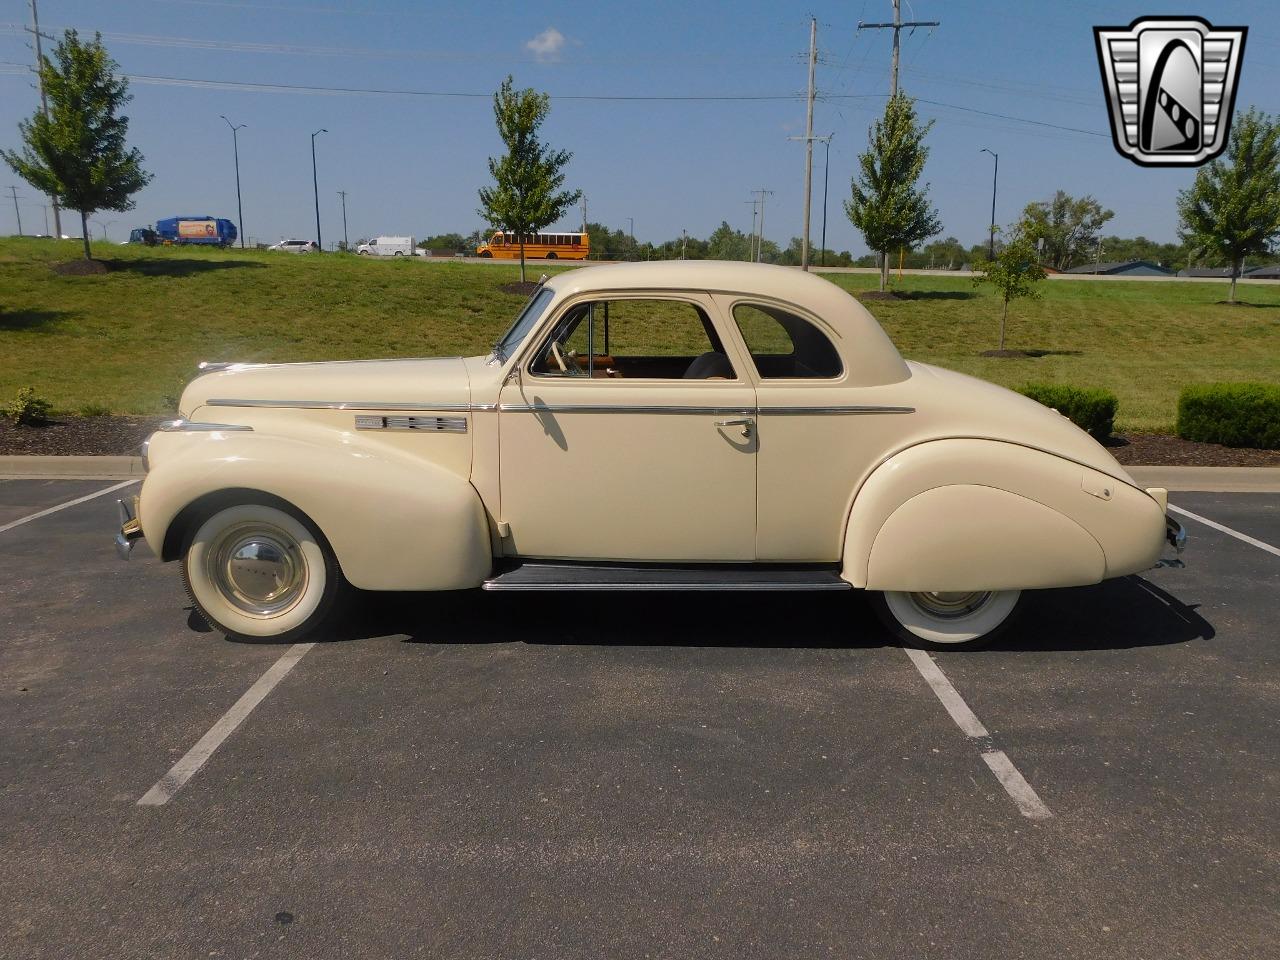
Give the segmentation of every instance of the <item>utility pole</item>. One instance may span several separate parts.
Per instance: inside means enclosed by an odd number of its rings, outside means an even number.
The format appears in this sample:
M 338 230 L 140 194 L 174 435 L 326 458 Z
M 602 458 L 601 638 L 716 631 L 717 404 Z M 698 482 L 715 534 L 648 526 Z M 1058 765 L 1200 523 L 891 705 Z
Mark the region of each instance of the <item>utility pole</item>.
M 857 29 L 893 29 L 892 65 L 891 70 L 891 95 L 896 95 L 898 91 L 898 81 L 900 52 L 900 31 L 905 28 L 913 30 L 918 27 L 935 27 L 940 26 L 940 21 L 913 21 L 905 22 L 901 21 L 900 0 L 893 0 L 893 6 L 894 18 L 892 23 L 867 23 L 859 22 Z
M 347 228 L 347 219 L 345 203 L 345 198 L 348 191 L 337 191 L 342 201 L 343 226 L 344 236 L 343 247 L 344 251 L 349 252 L 349 246 Z
M 815 92 L 816 34 L 817 23 L 816 18 L 811 18 L 806 124 L 805 134 L 806 158 L 804 188 L 804 200 L 801 266 L 804 271 L 808 270 L 810 223 L 811 211 L 811 192 L 813 145 L 813 119 Z
M 687 259 L 687 230 L 682 228 L 682 252 L 681 259 L 683 260 Z
M 10 190 L 14 205 L 15 214 L 17 218 L 18 236 L 23 236 L 23 232 L 19 207 L 15 186 L 10 186 L 8 189 Z
M 760 194 L 759 203 L 759 228 L 756 245 L 755 262 L 760 262 L 762 254 L 762 249 L 764 229 L 765 208 L 766 196 L 774 194 L 774 191 L 761 188 L 751 192 Z
M 43 80 L 42 69 L 43 61 L 41 40 L 45 37 L 40 31 L 38 17 L 37 0 L 30 0 L 33 26 L 27 31 L 33 34 L 36 59 L 36 67 L 43 114 L 48 121 L 49 111 L 46 92 Z M 61 239 L 60 210 L 57 196 L 49 195 L 53 207 L 55 230 L 57 238 Z
M 582 230 L 583 234 L 587 234 L 587 200 L 586 195 L 584 192 L 579 203 L 581 204 L 582 222 Z
M 987 148 L 982 148 L 979 152 L 986 152 L 993 156 L 994 161 L 992 202 L 989 247 L 989 260 L 994 261 L 994 241 L 996 230 L 995 222 L 996 218 L 996 196 L 998 177 L 998 154 Z
M 248 125 L 244 124 L 235 125 L 224 115 L 220 115 L 231 129 L 233 136 L 233 148 L 237 197 L 238 228 L 241 248 L 245 248 L 245 232 L 242 209 L 240 179 L 238 163 L 238 144 L 237 131 Z
M 311 134 L 311 150 L 313 165 L 313 186 L 315 206 L 316 230 L 317 238 L 316 240 L 318 252 L 323 252 L 321 237 L 320 215 L 318 197 L 318 183 L 316 163 L 315 144 L 315 139 L 318 134 L 329 132 L 324 128 L 321 129 Z
M 752 205 L 753 209 L 753 218 L 750 238 L 749 253 L 749 261 L 754 262 L 756 259 L 755 247 L 756 241 L 756 231 L 757 219 L 759 211 L 759 200 L 753 197 L 750 201 L 743 201 Z

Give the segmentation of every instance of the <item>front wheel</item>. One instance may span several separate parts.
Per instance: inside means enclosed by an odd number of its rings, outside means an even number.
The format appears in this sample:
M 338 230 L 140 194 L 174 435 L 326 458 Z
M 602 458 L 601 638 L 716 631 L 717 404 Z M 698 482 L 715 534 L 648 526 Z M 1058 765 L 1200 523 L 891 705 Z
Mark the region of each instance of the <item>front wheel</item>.
M 1020 604 L 1021 590 L 1000 591 L 906 592 L 889 591 L 871 594 L 872 605 L 884 625 L 898 638 L 909 645 L 937 650 L 954 649 L 974 649 L 988 644 L 1008 628 Z
M 183 581 L 198 613 L 210 626 L 232 639 L 269 639 L 289 643 L 314 631 L 332 614 L 347 585 L 328 542 L 305 520 L 276 507 L 256 503 L 247 503 L 226 507 L 211 515 L 194 531 L 187 543 L 181 565 Z

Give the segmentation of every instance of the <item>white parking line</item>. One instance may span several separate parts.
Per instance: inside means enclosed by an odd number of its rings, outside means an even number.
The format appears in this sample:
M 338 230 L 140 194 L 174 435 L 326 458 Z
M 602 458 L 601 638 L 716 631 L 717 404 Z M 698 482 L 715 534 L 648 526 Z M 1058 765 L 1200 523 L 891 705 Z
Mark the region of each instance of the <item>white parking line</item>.
M 925 651 L 904 647 L 905 652 L 962 732 L 971 739 L 982 741 L 991 739 L 988 730 L 976 716 L 932 658 Z M 1002 750 L 982 745 L 981 756 L 1024 817 L 1032 819 L 1049 819 L 1052 813 Z
M 296 643 L 270 668 L 247 691 L 170 770 L 137 801 L 137 805 L 156 806 L 166 804 L 205 763 L 222 743 L 230 736 L 255 708 L 316 643 Z
M 1280 548 L 1276 547 L 1194 513 L 1178 507 L 1172 504 L 1168 504 L 1169 510 L 1180 514 L 1274 555 L 1280 556 Z
M 110 493 L 139 482 L 143 478 L 138 478 L 125 481 L 101 490 L 46 509 L 0 526 L 0 534 L 19 526 Z

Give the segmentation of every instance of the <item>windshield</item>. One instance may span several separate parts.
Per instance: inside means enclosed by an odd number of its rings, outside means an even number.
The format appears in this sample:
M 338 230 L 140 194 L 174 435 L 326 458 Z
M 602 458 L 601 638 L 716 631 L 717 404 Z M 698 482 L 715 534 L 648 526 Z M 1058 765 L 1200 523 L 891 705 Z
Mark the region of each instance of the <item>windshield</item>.
M 530 299 L 507 332 L 495 346 L 494 355 L 500 360 L 505 360 L 521 343 L 538 321 L 555 293 L 544 286 L 539 288 Z

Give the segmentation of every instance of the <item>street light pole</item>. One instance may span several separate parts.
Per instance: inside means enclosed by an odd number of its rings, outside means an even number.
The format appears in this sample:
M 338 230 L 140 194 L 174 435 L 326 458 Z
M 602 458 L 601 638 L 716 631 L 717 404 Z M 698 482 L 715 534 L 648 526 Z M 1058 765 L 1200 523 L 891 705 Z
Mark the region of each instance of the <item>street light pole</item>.
M 315 139 L 318 134 L 328 132 L 326 128 L 322 128 L 311 134 L 311 150 L 313 165 L 313 186 L 315 209 L 317 244 L 317 252 L 323 252 L 320 219 L 320 214 L 318 198 L 318 182 L 315 147 Z
M 238 161 L 238 144 L 237 131 L 248 125 L 244 124 L 235 125 L 224 115 L 220 115 L 229 126 L 233 135 L 233 148 L 237 197 L 238 228 L 240 239 L 240 244 L 243 250 L 245 246 L 245 227 L 243 220 L 240 180 Z
M 982 148 L 979 152 L 986 152 L 993 156 L 994 161 L 993 178 L 993 189 L 990 230 L 989 245 L 989 259 L 994 261 L 994 248 L 996 208 L 996 195 L 998 179 L 998 154 L 987 148 Z

